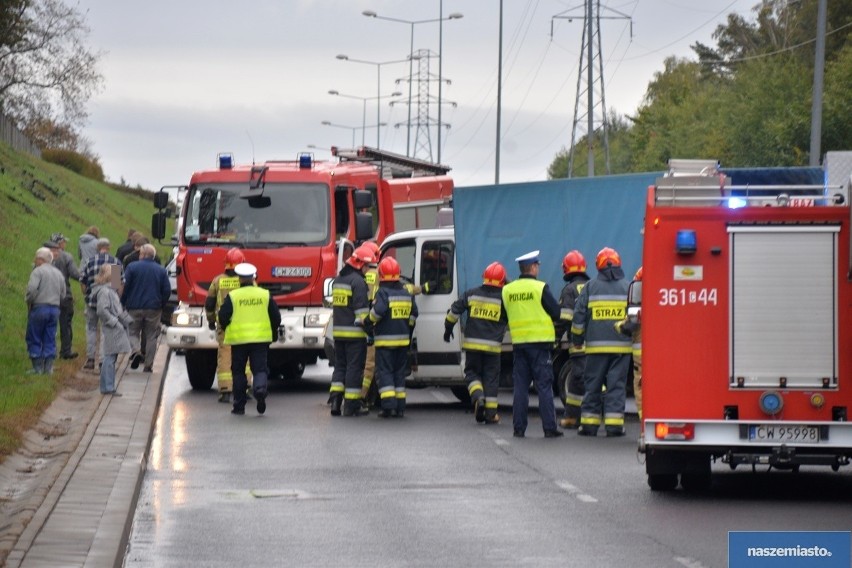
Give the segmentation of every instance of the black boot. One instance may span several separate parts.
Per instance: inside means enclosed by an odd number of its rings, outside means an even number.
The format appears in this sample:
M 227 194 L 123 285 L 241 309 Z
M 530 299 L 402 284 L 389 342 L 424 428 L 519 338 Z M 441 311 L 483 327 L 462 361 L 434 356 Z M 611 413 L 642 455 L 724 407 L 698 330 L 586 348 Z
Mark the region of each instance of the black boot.
M 333 393 L 331 400 L 331 407 L 330 414 L 333 416 L 340 416 L 343 396 L 339 393 Z

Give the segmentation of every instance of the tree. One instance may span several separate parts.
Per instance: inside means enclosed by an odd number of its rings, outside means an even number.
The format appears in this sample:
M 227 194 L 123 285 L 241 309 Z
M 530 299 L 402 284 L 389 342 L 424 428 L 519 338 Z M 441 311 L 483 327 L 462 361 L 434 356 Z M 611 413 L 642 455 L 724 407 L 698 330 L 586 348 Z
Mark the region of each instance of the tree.
M 101 54 L 91 52 L 83 43 L 89 32 L 84 16 L 64 4 L 62 0 L 2 0 L 0 11 L 0 111 L 11 119 L 39 145 L 49 144 L 49 139 L 39 139 L 39 134 L 48 131 L 66 131 L 79 139 L 79 131 L 87 119 L 86 102 L 100 89 L 103 79 L 96 67 Z M 45 124 L 51 124 L 53 128 L 45 128 Z
M 629 172 L 631 163 L 629 137 L 630 126 L 626 118 L 611 110 L 609 114 L 608 132 L 610 167 L 610 173 L 615 174 Z M 547 170 L 548 179 L 568 178 L 569 151 L 563 147 L 557 153 Z M 577 143 L 572 177 L 586 177 L 587 173 L 586 153 L 587 149 L 587 140 L 584 135 Z M 593 147 L 596 175 L 606 175 L 606 163 L 600 129 L 598 129 Z

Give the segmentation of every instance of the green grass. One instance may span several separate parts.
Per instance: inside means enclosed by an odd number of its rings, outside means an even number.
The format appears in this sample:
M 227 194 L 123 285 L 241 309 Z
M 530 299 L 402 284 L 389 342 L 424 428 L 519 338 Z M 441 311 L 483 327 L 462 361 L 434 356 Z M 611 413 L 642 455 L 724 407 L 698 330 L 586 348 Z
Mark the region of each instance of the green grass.
M 112 253 L 125 241 L 128 229 L 132 227 L 150 235 L 150 221 L 153 211 L 152 198 L 137 190 L 128 191 L 82 177 L 66 169 L 14 151 L 6 143 L 0 143 L 0 268 L 0 374 L 0 462 L 17 448 L 23 433 L 36 422 L 64 384 L 72 384 L 85 356 L 69 361 L 58 360 L 53 376 L 26 375 L 26 370 L 30 367 L 25 340 L 27 312 L 24 296 L 36 249 L 55 232 L 62 232 L 68 239 L 66 250 L 77 260 L 77 239 L 91 225 L 98 226 L 102 235 L 113 242 Z M 83 297 L 77 282 L 71 281 L 75 298 L 74 333 L 74 350 L 85 355 L 85 319 L 83 315 Z M 163 262 L 170 256 L 171 246 L 154 243 Z

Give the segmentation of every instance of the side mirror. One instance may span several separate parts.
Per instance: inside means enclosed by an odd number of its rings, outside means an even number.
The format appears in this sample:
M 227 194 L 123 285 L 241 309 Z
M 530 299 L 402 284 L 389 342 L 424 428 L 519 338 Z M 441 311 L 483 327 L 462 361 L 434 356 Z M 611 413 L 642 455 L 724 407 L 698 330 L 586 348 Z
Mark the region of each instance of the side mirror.
M 370 239 L 373 235 L 373 218 L 371 213 L 364 211 L 356 213 L 355 225 L 356 235 L 356 241 L 364 241 Z
M 163 212 L 158 212 L 152 215 L 151 228 L 151 235 L 157 240 L 164 238 L 166 231 L 166 225 L 167 213 Z
M 154 193 L 153 201 L 154 203 L 154 208 L 159 210 L 163 210 L 167 208 L 169 200 L 168 193 L 162 190 L 161 191 Z
M 630 285 L 628 291 L 628 307 L 637 306 L 641 306 L 642 285 L 642 281 L 633 281 Z
M 357 190 L 353 192 L 353 204 L 356 211 L 371 208 L 373 204 L 373 200 L 372 195 L 369 191 L 361 190 Z

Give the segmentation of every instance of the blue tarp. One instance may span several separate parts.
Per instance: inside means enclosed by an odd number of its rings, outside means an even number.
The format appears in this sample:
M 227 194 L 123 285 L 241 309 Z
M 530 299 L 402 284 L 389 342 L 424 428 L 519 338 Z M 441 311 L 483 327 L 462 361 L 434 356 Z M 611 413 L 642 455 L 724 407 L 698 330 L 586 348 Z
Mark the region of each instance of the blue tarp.
M 480 284 L 482 271 L 491 261 L 501 261 L 506 268 L 510 279 L 516 279 L 519 273 L 514 258 L 536 249 L 541 251 L 540 278 L 548 283 L 557 298 L 563 286 L 561 263 L 563 257 L 571 249 L 578 249 L 587 259 L 589 277 L 595 277 L 594 259 L 602 247 L 612 247 L 621 255 L 626 277 L 630 279 L 641 264 L 643 223 L 647 190 L 663 172 L 649 173 L 485 186 L 458 187 L 454 189 L 453 204 L 460 286 L 461 291 Z

